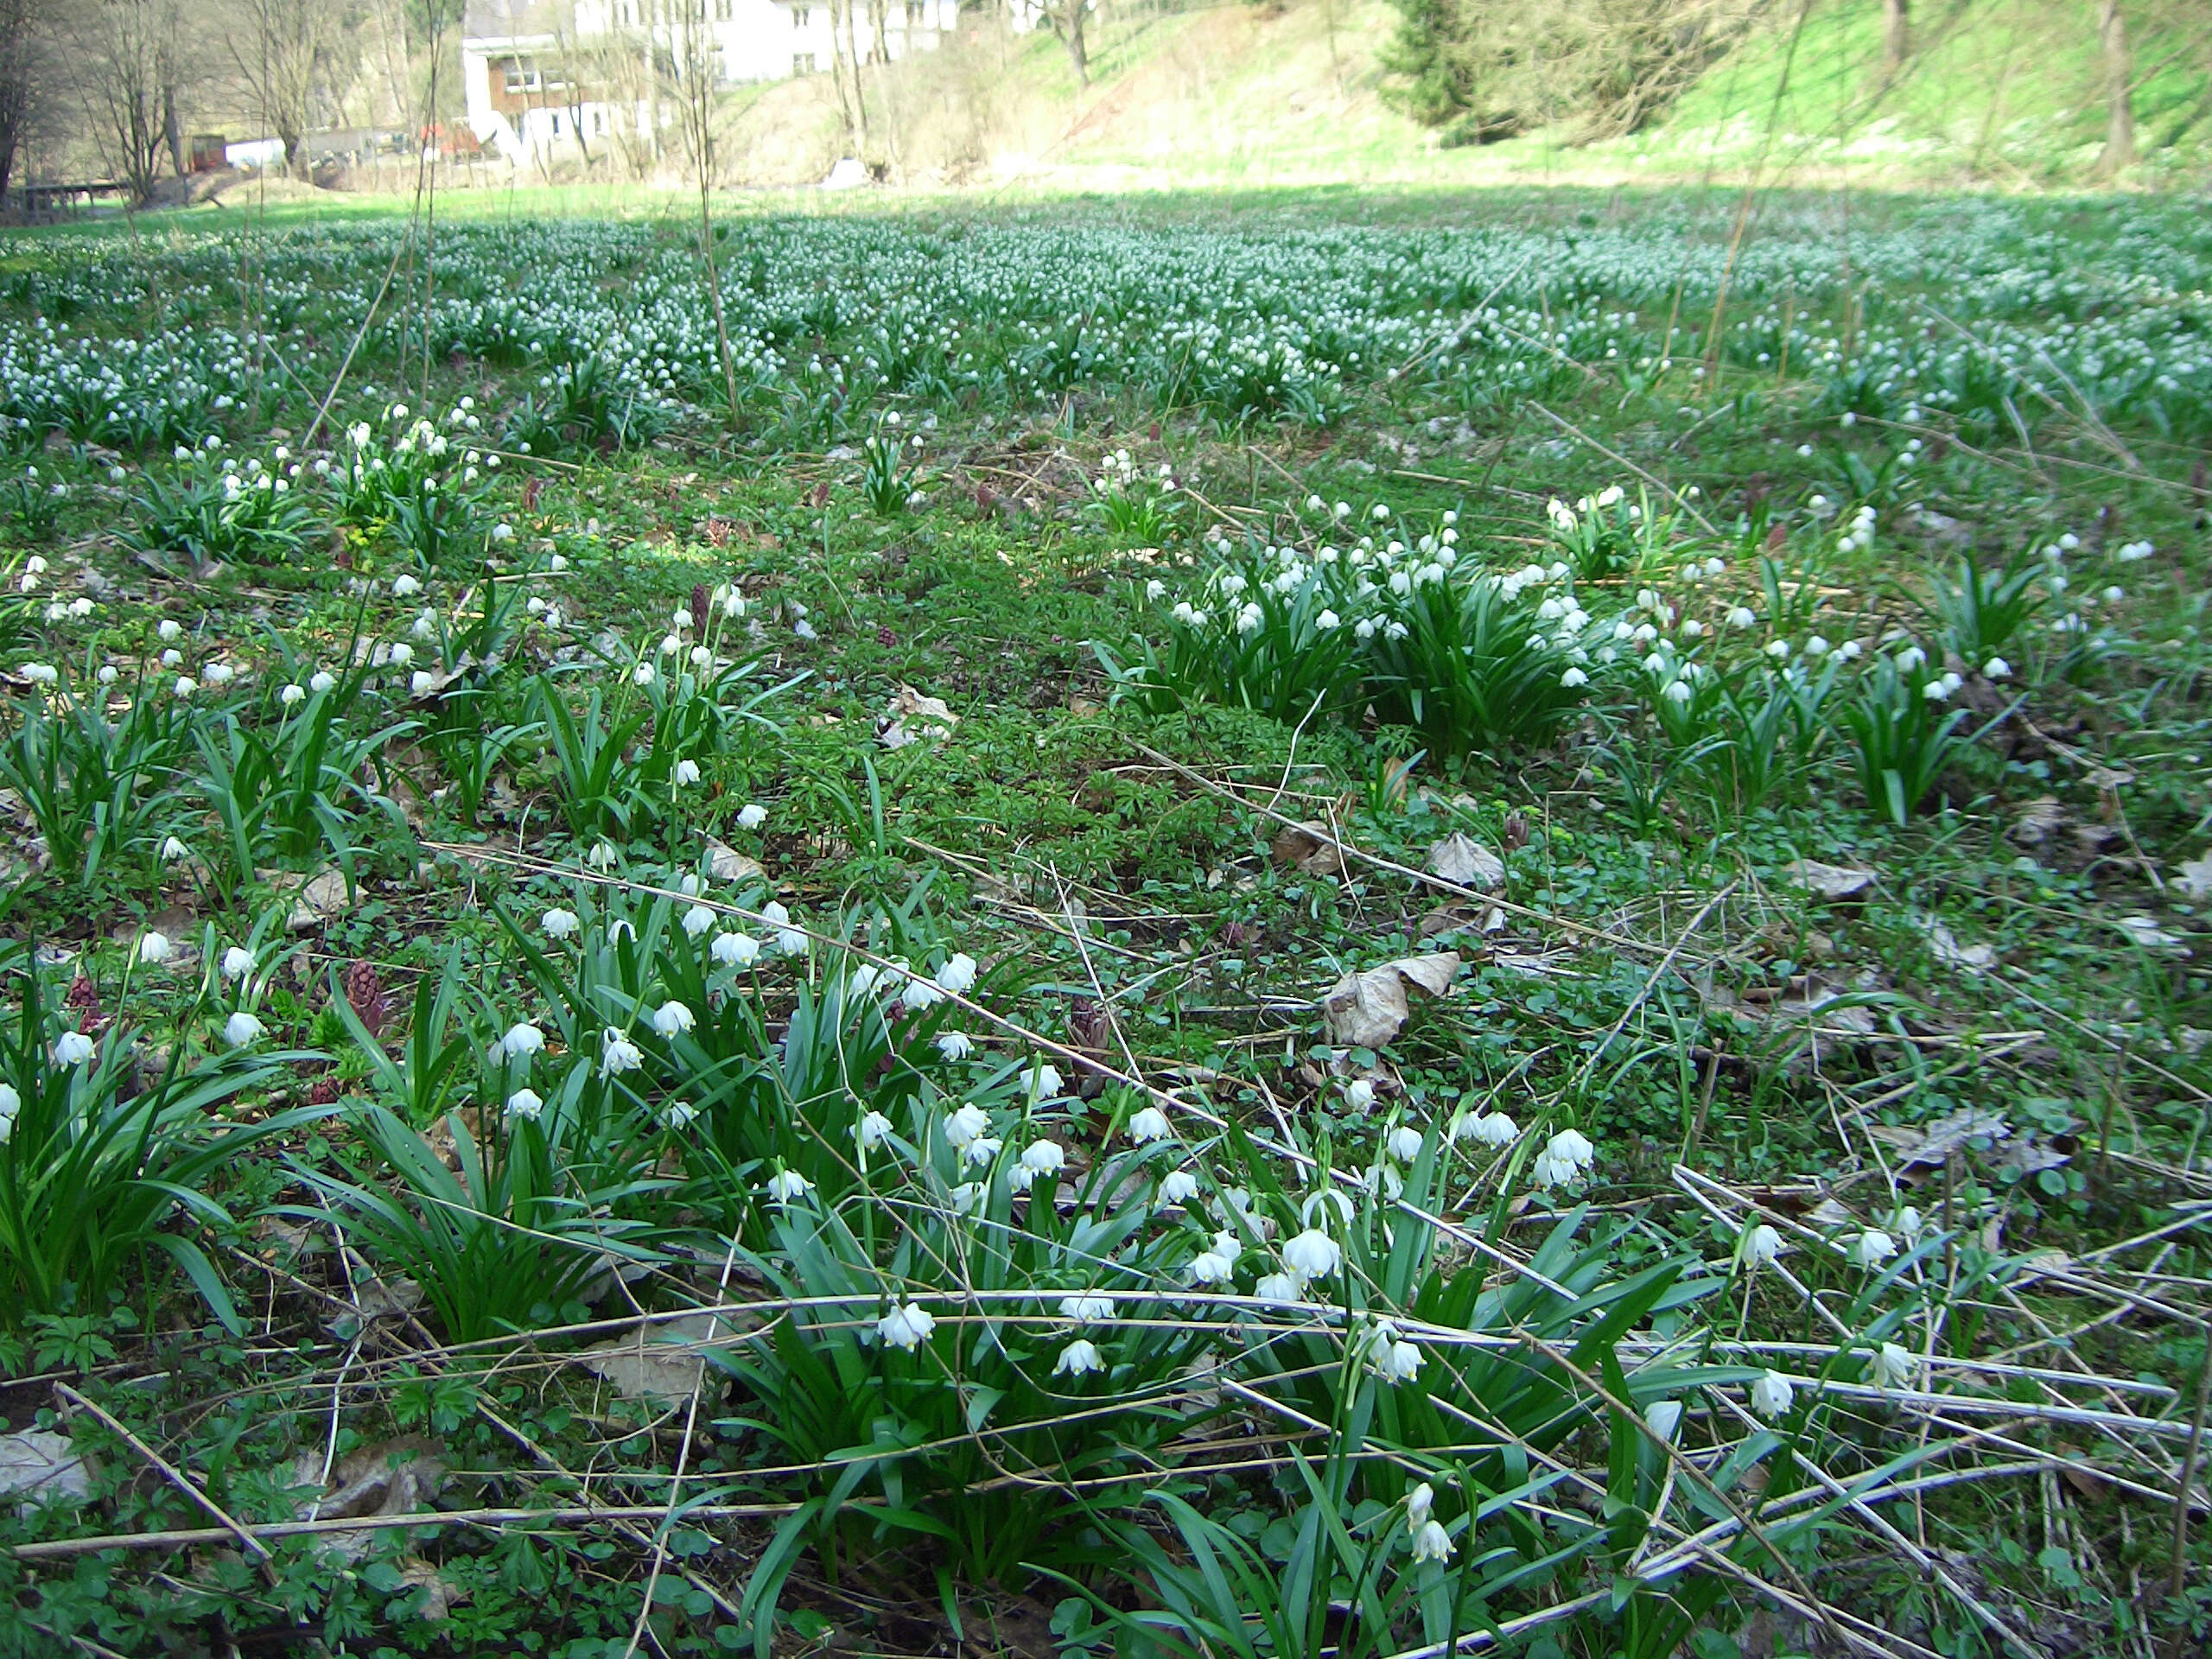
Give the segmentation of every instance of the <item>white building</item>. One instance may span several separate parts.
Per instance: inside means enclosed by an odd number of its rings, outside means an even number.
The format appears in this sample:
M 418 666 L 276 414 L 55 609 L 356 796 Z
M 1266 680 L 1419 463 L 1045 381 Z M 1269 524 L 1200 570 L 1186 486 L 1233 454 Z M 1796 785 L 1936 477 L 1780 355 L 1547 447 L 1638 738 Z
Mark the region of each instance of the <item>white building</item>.
M 671 79 L 678 53 L 703 5 L 715 73 L 724 86 L 829 72 L 840 49 L 862 63 L 893 60 L 938 44 L 957 23 L 957 0 L 467 0 L 461 48 L 467 122 L 478 142 L 512 162 L 577 154 L 620 130 L 646 131 L 653 123 L 655 105 L 645 90 Z M 840 16 L 849 16 L 855 41 L 842 39 Z M 663 123 L 674 119 L 672 108 L 661 103 Z

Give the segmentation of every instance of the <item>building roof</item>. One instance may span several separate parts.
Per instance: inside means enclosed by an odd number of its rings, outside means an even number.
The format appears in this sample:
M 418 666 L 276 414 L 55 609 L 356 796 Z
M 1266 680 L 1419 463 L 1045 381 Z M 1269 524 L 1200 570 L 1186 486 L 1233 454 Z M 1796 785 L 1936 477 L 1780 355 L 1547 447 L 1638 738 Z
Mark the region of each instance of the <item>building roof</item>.
M 468 38 L 505 38 L 551 34 L 569 22 L 568 10 L 556 0 L 466 0 L 462 34 Z

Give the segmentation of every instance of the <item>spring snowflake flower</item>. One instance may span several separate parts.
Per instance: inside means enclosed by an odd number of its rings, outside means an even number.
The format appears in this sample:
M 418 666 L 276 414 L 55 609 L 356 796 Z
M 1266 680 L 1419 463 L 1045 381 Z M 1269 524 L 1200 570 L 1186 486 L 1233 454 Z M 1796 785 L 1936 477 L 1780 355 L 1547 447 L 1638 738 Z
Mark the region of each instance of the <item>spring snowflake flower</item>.
M 803 1173 L 790 1170 L 783 1170 L 772 1176 L 766 1184 L 766 1191 L 771 1201 L 781 1204 L 790 1204 L 802 1198 L 812 1189 L 813 1185 Z
M 1209 1249 L 1193 1257 L 1188 1267 L 1189 1281 L 1194 1286 L 1227 1282 L 1232 1277 L 1234 1263 L 1232 1260 L 1216 1250 Z
M 1580 1132 L 1568 1128 L 1554 1135 L 1533 1164 L 1532 1177 L 1538 1186 L 1546 1188 L 1568 1184 L 1586 1173 L 1594 1162 L 1594 1147 Z
M 402 574 L 394 579 L 391 589 L 396 597 L 409 598 L 418 594 L 422 590 L 422 582 L 411 574 Z
M 778 929 L 777 944 L 779 950 L 788 956 L 805 955 L 809 942 L 807 933 L 791 925 L 791 913 L 779 901 L 771 900 L 761 909 L 762 918 Z
M 686 1102 L 674 1101 L 666 1104 L 661 1114 L 661 1121 L 668 1129 L 680 1131 L 689 1128 L 696 1122 L 699 1113 L 696 1107 Z
M 948 1062 L 957 1063 L 967 1059 L 973 1051 L 973 1041 L 965 1033 L 947 1031 L 939 1033 L 935 1039 L 935 1045 L 941 1057 Z
M 766 809 L 755 803 L 748 803 L 736 814 L 736 823 L 740 828 L 748 830 L 758 829 L 766 820 L 767 816 Z
M 295 707 L 305 700 L 308 694 L 305 689 L 296 683 L 286 684 L 278 694 L 281 705 L 288 709 Z
M 494 1059 L 518 1059 L 543 1052 L 545 1046 L 543 1033 L 534 1025 L 527 1022 L 518 1022 L 508 1028 L 494 1046 Z
M 1456 1549 L 1442 1524 L 1432 1519 L 1412 1529 L 1410 1540 L 1413 1560 L 1416 1563 L 1433 1561 L 1441 1564 L 1448 1560 Z
M 1906 1349 L 1895 1342 L 1885 1342 L 1880 1346 L 1874 1361 L 1874 1376 L 1878 1386 L 1895 1388 L 1907 1387 L 1914 1380 L 1918 1366 L 1917 1357 Z
M 1749 1400 L 1755 1412 L 1770 1420 L 1777 1419 L 1789 1412 L 1795 1392 L 1789 1378 L 1770 1370 L 1752 1383 Z
M 600 1071 L 602 1077 L 613 1076 L 638 1070 L 643 1065 L 642 1052 L 618 1028 L 607 1027 L 603 1033 L 603 1049 Z
M 91 1060 L 96 1052 L 96 1045 L 88 1035 L 70 1030 L 60 1034 L 55 1041 L 53 1051 L 55 1063 L 63 1067 L 79 1065 Z
M 677 760 L 672 770 L 672 779 L 674 785 L 680 788 L 696 785 L 701 779 L 701 770 L 696 761 L 687 758 Z
M 10 1137 L 21 1109 L 21 1096 L 12 1085 L 0 1083 L 0 1145 L 4 1145 Z
M 566 939 L 578 932 L 582 925 L 580 918 L 574 912 L 556 906 L 546 911 L 541 918 L 541 926 L 549 938 L 557 940 Z
M 901 988 L 899 998 L 901 1006 L 911 1011 L 920 1012 L 944 1001 L 944 994 L 933 982 L 918 978 L 910 978 Z
M 945 992 L 963 995 L 974 987 L 978 975 L 978 965 L 974 958 L 963 953 L 956 952 L 937 971 L 934 982 Z
M 163 862 L 174 862 L 190 857 L 190 850 L 187 844 L 177 836 L 172 835 L 164 839 L 160 850 L 160 857 Z
M 750 966 L 759 959 L 762 950 L 760 943 L 742 932 L 723 934 L 716 938 L 710 948 L 711 953 L 715 960 L 727 965 L 743 967 Z
M 159 964 L 169 959 L 173 953 L 171 940 L 159 931 L 149 931 L 140 938 L 137 952 L 138 960 L 143 963 Z
M 1369 1351 L 1368 1365 L 1370 1370 L 1389 1387 L 1417 1377 L 1424 1358 L 1417 1345 L 1399 1337 L 1387 1321 L 1378 1323 Z
M 337 684 L 336 677 L 327 671 L 319 671 L 309 678 L 308 686 L 311 692 L 322 693 L 330 690 Z
M 427 696 L 435 689 L 437 683 L 436 676 L 427 671 L 417 671 L 410 676 L 410 688 L 411 695 L 418 698 Z
M 508 1096 L 505 1107 L 506 1116 L 512 1120 L 536 1122 L 541 1117 L 544 1103 L 542 1097 L 533 1090 L 525 1087 L 518 1090 Z
M 911 1352 L 930 1336 L 936 1323 L 931 1313 L 913 1304 L 896 1305 L 877 1322 L 877 1334 L 887 1345 Z
M 944 1135 L 948 1145 L 957 1151 L 963 1151 L 986 1135 L 990 1126 L 989 1117 L 982 1109 L 972 1103 L 965 1103 L 944 1119 Z
M 165 643 L 174 642 L 182 636 L 182 626 L 174 620 L 164 620 L 157 626 L 156 632 L 158 638 Z
M 1157 1107 L 1148 1105 L 1133 1115 L 1128 1124 L 1128 1133 L 1132 1142 L 1144 1144 L 1168 1137 L 1172 1132 L 1166 1116 Z
M 1302 1292 L 1300 1283 L 1294 1276 L 1286 1274 L 1275 1273 L 1262 1276 L 1255 1283 L 1254 1292 L 1256 1298 L 1266 1302 L 1286 1304 L 1300 1300 Z
M 1078 1376 L 1105 1370 L 1105 1363 L 1096 1344 L 1087 1339 L 1078 1338 L 1063 1349 L 1053 1368 L 1053 1374 Z
M 1343 1260 L 1341 1247 L 1324 1231 L 1310 1227 L 1285 1243 L 1281 1254 L 1286 1267 L 1303 1282 L 1330 1276 L 1337 1271 Z
M 1373 1084 L 1365 1078 L 1358 1078 L 1347 1084 L 1344 1090 L 1345 1104 L 1351 1109 L 1364 1112 L 1371 1107 L 1376 1097 L 1376 1092 Z
M 173 688 L 175 695 L 180 697 L 190 697 L 198 689 L 198 683 L 190 677 L 179 676 L 175 682 Z
M 23 664 L 20 671 L 22 677 L 35 684 L 50 686 L 57 683 L 59 676 L 57 669 L 50 664 L 35 662 Z
M 1428 1482 L 1421 1482 L 1408 1496 L 1406 1518 L 1409 1532 L 1415 1531 L 1431 1520 L 1433 1497 L 1433 1489 Z
M 1039 1063 L 1023 1074 L 1022 1080 L 1026 1090 L 1036 1100 L 1050 1099 L 1058 1096 L 1063 1089 L 1064 1081 L 1057 1068 L 1048 1063 Z
M 1165 1205 L 1175 1205 L 1184 1204 L 1198 1192 L 1199 1185 L 1198 1178 L 1188 1169 L 1178 1169 L 1168 1173 L 1160 1182 L 1159 1194 L 1160 1203 Z
M 1777 1230 L 1770 1224 L 1759 1224 L 1751 1227 L 1744 1236 L 1742 1259 L 1745 1266 L 1754 1270 L 1771 1267 L 1778 1258 L 1782 1249 L 1782 1236 Z
M 1517 1125 L 1510 1116 L 1502 1112 L 1491 1112 L 1466 1120 L 1464 1134 L 1479 1145 L 1495 1149 L 1510 1145 L 1519 1135 Z
M 1874 1269 L 1897 1252 L 1896 1242 L 1887 1232 L 1878 1230 L 1868 1230 L 1857 1236 L 1848 1248 L 1847 1252 L 1853 1264 L 1866 1269 Z
M 1112 1299 L 1096 1294 L 1083 1295 L 1065 1296 L 1058 1304 L 1058 1313 L 1061 1318 L 1081 1324 L 1095 1323 L 1110 1319 L 1115 1316 L 1116 1306 Z
M 652 1015 L 652 1022 L 656 1033 L 665 1038 L 689 1032 L 695 1027 L 695 1017 L 687 1006 L 680 1001 L 671 1001 L 663 1004 Z
M 225 1038 L 229 1046 L 234 1048 L 244 1048 L 257 1041 L 264 1035 L 265 1028 L 262 1021 L 249 1013 L 238 1010 L 229 1016 L 225 1025 Z
M 1056 1175 L 1065 1165 L 1065 1154 L 1059 1144 L 1050 1139 L 1039 1139 L 1025 1149 L 1020 1157 L 1021 1166 L 1035 1175 Z
M 232 946 L 226 950 L 220 962 L 220 974 L 225 980 L 235 980 L 252 972 L 256 960 L 252 952 L 241 946 Z
M 1993 656 L 1983 665 L 1982 672 L 1985 677 L 1993 681 L 2009 678 L 2013 671 L 2006 660 L 2000 656 Z
M 855 1138 L 863 1151 L 873 1150 L 883 1144 L 893 1133 L 893 1126 L 890 1119 L 880 1111 L 871 1109 L 861 1116 L 855 1128 Z

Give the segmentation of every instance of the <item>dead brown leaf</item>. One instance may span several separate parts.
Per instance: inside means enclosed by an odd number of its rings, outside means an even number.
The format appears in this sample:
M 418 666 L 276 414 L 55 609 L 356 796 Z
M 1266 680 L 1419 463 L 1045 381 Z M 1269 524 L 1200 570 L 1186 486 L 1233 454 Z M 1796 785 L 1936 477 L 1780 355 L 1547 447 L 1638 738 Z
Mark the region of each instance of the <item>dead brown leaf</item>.
M 1330 1036 L 1337 1042 L 1361 1047 L 1377 1048 L 1394 1038 L 1409 1016 L 1408 987 L 1434 996 L 1445 995 L 1462 963 L 1457 952 L 1440 952 L 1397 959 L 1376 969 L 1346 976 L 1325 994 L 1320 1004 Z
M 1507 870 L 1501 857 L 1461 831 L 1433 842 L 1427 854 L 1427 868 L 1441 879 L 1459 887 L 1485 892 L 1496 890 L 1503 884 Z
M 1335 832 L 1325 822 L 1314 820 L 1285 827 L 1275 838 L 1271 849 L 1276 861 L 1286 868 L 1295 868 L 1312 875 L 1331 875 L 1341 874 L 1344 867 Z
M 1813 860 L 1800 860 L 1789 865 L 1787 873 L 1793 883 L 1812 893 L 1817 898 L 1834 902 L 1862 899 L 1872 891 L 1876 878 L 1873 871 L 1826 863 Z

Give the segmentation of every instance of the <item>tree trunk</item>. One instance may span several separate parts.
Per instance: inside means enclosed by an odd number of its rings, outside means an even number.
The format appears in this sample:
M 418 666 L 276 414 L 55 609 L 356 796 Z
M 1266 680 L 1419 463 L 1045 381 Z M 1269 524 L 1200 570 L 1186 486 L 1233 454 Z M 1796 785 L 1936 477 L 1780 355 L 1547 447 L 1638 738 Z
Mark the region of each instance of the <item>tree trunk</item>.
M 2101 0 L 2100 32 L 2102 42 L 2108 116 L 2107 137 L 2099 168 L 2107 177 L 2115 175 L 2133 163 L 2135 157 L 2134 122 L 2132 99 L 2132 60 L 2120 0 Z
M 7 189 L 14 172 L 14 163 L 31 99 L 31 20 L 27 0 L 0 0 L 0 209 L 4 209 Z
M 286 172 L 291 177 L 303 181 L 310 177 L 309 162 L 305 148 L 302 124 L 297 118 L 287 112 L 279 114 L 275 120 L 278 137 L 284 149 Z
M 1054 30 L 1065 47 L 1079 86 L 1088 87 L 1088 58 L 1084 31 L 1085 26 L 1086 0 L 1065 0 L 1065 4 L 1047 15 Z
M 181 180 L 188 176 L 188 165 L 184 146 L 174 85 L 165 85 L 162 90 L 162 138 L 168 151 L 176 176 Z
M 1901 68 L 1910 54 L 1910 40 L 1909 9 L 1910 0 L 1885 0 L 1885 66 L 1887 72 L 1893 74 Z
M 858 124 L 860 159 L 865 163 L 873 142 L 866 95 L 861 73 L 859 29 L 852 0 L 841 0 L 846 49 Z M 836 15 L 833 11 L 832 36 L 833 52 L 836 49 Z

